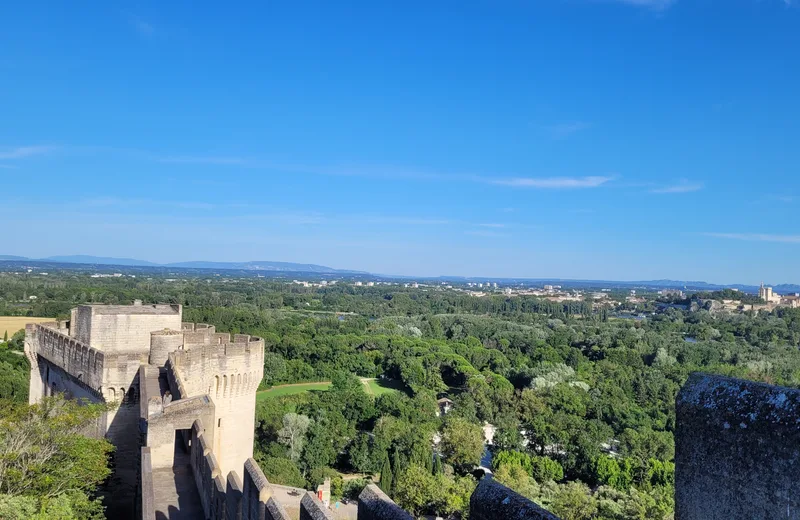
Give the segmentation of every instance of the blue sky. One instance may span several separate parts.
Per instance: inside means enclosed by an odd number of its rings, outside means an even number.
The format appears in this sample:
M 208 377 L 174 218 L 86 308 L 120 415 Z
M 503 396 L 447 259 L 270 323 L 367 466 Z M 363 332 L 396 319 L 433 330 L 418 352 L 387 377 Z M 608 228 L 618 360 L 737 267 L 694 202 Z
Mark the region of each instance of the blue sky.
M 2 253 L 37 257 L 59 254 L 126 256 L 161 262 L 192 260 L 272 260 L 306 262 L 392 274 L 638 279 L 669 278 L 729 282 L 800 282 L 796 267 L 800 252 L 800 6 L 785 0 L 540 0 L 451 1 L 265 2 L 234 6 L 225 3 L 7 2 L 0 5 L 0 162 Z

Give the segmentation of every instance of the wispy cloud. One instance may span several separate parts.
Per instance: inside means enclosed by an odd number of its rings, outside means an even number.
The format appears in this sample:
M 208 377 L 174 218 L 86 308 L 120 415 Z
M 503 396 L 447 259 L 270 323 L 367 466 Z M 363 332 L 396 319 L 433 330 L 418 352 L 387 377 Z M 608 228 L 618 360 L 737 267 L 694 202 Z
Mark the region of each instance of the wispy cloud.
M 152 37 L 155 33 L 155 26 L 138 16 L 134 15 L 128 15 L 129 22 L 134 29 L 143 37 L 147 38 Z
M 234 166 L 259 166 L 260 162 L 255 160 L 243 157 L 225 156 L 169 156 L 157 158 L 158 162 L 177 164 L 221 165 Z
M 800 243 L 800 235 L 784 235 L 770 234 L 748 233 L 716 233 L 710 232 L 708 233 L 701 233 L 702 235 L 711 237 L 747 241 L 768 242 L 787 243 Z
M 506 233 L 502 233 L 494 231 L 484 230 L 474 230 L 472 231 L 466 231 L 465 234 L 467 235 L 483 237 L 491 237 L 495 238 L 504 237 L 510 236 Z
M 483 178 L 485 182 L 492 184 L 514 187 L 525 188 L 550 189 L 570 189 L 593 188 L 602 186 L 613 180 L 616 177 L 608 176 L 586 176 L 582 177 L 549 177 L 543 178 L 517 177 L 501 179 L 491 179 Z
M 590 128 L 592 124 L 582 121 L 577 121 L 573 122 L 563 123 L 547 127 L 547 131 L 556 139 L 562 139 L 586 129 Z
M 508 227 L 507 226 L 506 224 L 498 223 L 480 223 L 476 226 L 487 228 L 498 228 L 496 229 Z
M 202 201 L 180 200 L 162 200 L 143 198 L 124 198 L 109 196 L 101 196 L 81 200 L 81 204 L 90 207 L 133 207 L 160 206 L 181 209 L 209 210 L 221 207 L 232 208 L 247 207 L 241 204 L 221 204 Z
M 272 162 L 262 159 L 240 156 L 196 156 L 174 155 L 154 158 L 158 162 L 176 164 L 243 167 L 304 174 L 381 179 L 400 179 L 447 182 L 471 182 L 520 188 L 558 189 L 592 188 L 601 186 L 615 179 L 615 176 L 551 177 L 496 177 L 484 175 L 438 173 L 387 166 L 352 165 L 346 166 L 318 166 L 298 164 L 284 164 Z M 507 208 L 503 211 L 514 211 L 514 208 Z
M 18 167 L 13 165 L 0 164 L 0 169 L 18 169 Z
M 651 193 L 660 194 L 677 194 L 695 192 L 704 189 L 704 184 L 696 182 L 691 182 L 685 179 L 682 179 L 673 184 L 665 186 L 654 188 L 650 190 Z
M 658 10 L 662 10 L 668 8 L 678 0 L 611 0 L 620 3 L 621 3 L 639 7 L 643 7 Z
M 19 159 L 45 154 L 53 151 L 57 148 L 53 146 L 38 145 L 33 146 L 25 146 L 9 148 L 0 148 L 0 159 L 4 160 Z

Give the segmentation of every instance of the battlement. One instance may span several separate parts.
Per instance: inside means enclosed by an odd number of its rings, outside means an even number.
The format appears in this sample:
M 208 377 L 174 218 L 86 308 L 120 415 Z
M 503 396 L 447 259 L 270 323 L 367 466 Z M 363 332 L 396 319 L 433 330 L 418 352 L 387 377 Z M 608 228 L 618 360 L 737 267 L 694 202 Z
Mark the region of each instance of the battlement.
M 138 302 L 133 305 L 81 305 L 72 309 L 69 335 L 79 341 L 105 352 L 130 353 L 150 352 L 150 333 L 157 330 L 170 329 L 180 329 L 181 323 L 182 309 L 180 305 L 144 305 Z
M 78 341 L 59 330 L 56 322 L 48 323 L 30 324 L 26 325 L 26 342 L 25 349 L 28 357 L 38 355 L 70 374 L 79 382 L 101 396 L 104 378 L 105 354 L 100 351 Z
M 243 341 L 216 345 L 204 345 L 190 349 L 178 350 L 169 354 L 168 362 L 178 381 L 183 381 L 184 387 L 181 391 L 182 396 L 207 393 L 216 400 L 255 392 L 263 376 L 264 342 L 261 338 L 237 335 L 235 338 Z

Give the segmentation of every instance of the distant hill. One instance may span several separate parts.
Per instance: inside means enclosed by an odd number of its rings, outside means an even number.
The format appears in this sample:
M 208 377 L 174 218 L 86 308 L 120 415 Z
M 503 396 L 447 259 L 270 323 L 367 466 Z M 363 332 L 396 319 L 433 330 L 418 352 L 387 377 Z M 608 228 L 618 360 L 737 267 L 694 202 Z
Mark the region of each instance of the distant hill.
M 443 282 L 447 281 L 460 283 L 493 281 L 506 284 L 520 283 L 541 285 L 546 284 L 561 285 L 566 288 L 606 288 L 629 289 L 644 288 L 649 290 L 671 288 L 682 289 L 690 292 L 699 291 L 712 291 L 724 289 L 735 289 L 749 293 L 758 293 L 758 286 L 742 284 L 714 284 L 701 281 L 688 281 L 664 279 L 654 280 L 628 281 L 546 278 L 523 278 L 444 276 L 435 277 L 403 276 L 371 273 L 363 271 L 331 268 L 325 265 L 272 261 L 221 262 L 199 260 L 161 264 L 130 258 L 102 257 L 87 255 L 62 255 L 36 259 L 13 255 L 0 255 L 0 261 L 11 262 L 31 262 L 69 264 L 119 266 L 168 269 L 192 269 L 254 271 L 278 273 L 283 272 L 289 273 L 357 275 L 367 275 L 385 279 L 434 280 Z M 765 284 L 772 287 L 779 294 L 787 294 L 800 293 L 800 284 Z
M 87 255 L 69 255 L 65 256 L 53 256 L 41 259 L 39 260 L 49 262 L 86 264 L 107 265 L 134 266 L 158 266 L 158 264 L 140 260 L 128 258 L 98 257 Z
M 65 255 L 36 259 L 12 255 L 0 255 L 0 261 L 46 262 L 53 263 L 120 266 L 137 267 L 155 267 L 178 268 L 241 270 L 281 272 L 316 273 L 358 274 L 369 274 L 361 271 L 336 269 L 322 265 L 267 261 L 230 262 L 193 261 L 164 264 L 160 264 L 142 260 L 128 258 L 102 257 L 87 255 Z
M 367 274 L 359 271 L 343 270 L 335 269 L 325 266 L 313 264 L 304 264 L 285 262 L 263 261 L 237 262 L 220 262 L 192 261 L 190 262 L 184 262 L 167 264 L 168 267 L 185 268 L 220 269 L 254 270 L 273 271 L 284 271 L 318 273 L 330 273 L 334 272 L 343 273 L 352 273 Z

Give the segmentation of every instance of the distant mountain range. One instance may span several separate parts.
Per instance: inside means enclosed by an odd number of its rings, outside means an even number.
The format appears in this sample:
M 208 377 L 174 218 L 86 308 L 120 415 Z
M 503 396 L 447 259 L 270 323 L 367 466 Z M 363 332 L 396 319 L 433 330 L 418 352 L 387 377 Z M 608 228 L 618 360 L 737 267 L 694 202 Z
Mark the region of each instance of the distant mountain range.
M 111 265 L 135 267 L 187 268 L 206 269 L 216 269 L 285 272 L 320 273 L 351 274 L 369 274 L 361 271 L 336 269 L 322 265 L 267 261 L 229 262 L 194 261 L 160 264 L 137 259 L 125 258 L 103 257 L 84 255 L 53 256 L 37 259 L 11 255 L 0 255 L 0 261 L 45 262 L 54 263 L 100 265 Z
M 195 261 L 161 264 L 135 259 L 78 255 L 54 256 L 38 259 L 9 255 L 0 255 L 0 261 L 15 262 L 47 263 L 167 269 L 189 269 L 230 270 L 272 273 L 288 272 L 312 274 L 367 275 L 385 279 L 429 280 L 459 282 L 485 282 L 489 280 L 509 285 L 520 283 L 527 284 L 547 284 L 560 285 L 565 288 L 604 288 L 633 289 L 637 288 L 658 289 L 666 288 L 683 289 L 691 292 L 727 289 L 735 289 L 750 293 L 758 293 L 758 286 L 741 284 L 714 284 L 701 281 L 687 281 L 663 279 L 659 280 L 637 281 L 584 280 L 578 279 L 532 278 L 463 277 L 457 276 L 423 277 L 401 276 L 370 273 L 363 271 L 336 269 L 322 265 L 269 261 L 227 262 Z M 794 284 L 771 285 L 778 294 L 800 293 L 800 285 Z

